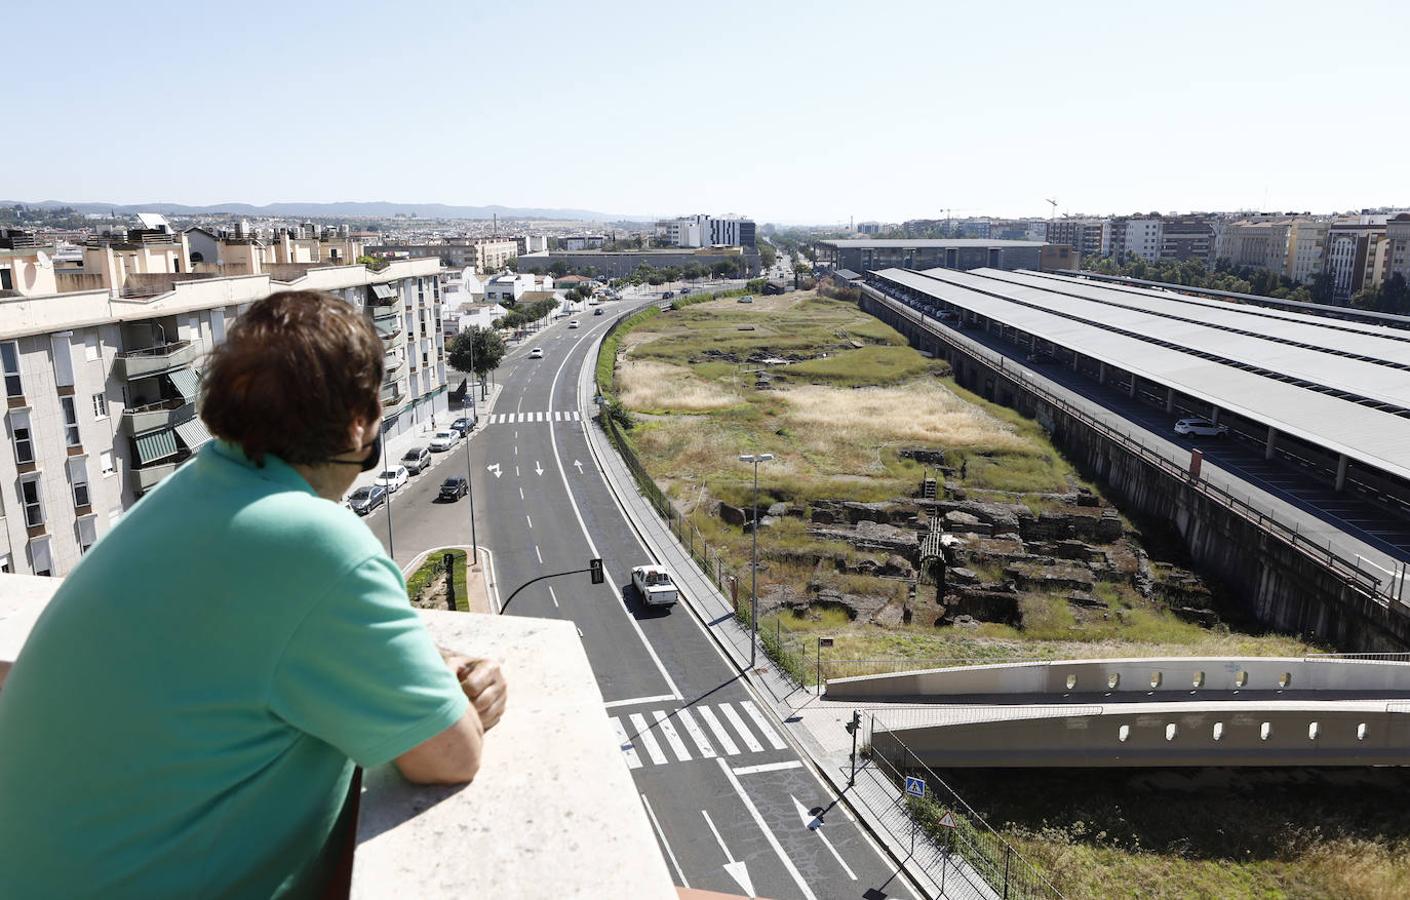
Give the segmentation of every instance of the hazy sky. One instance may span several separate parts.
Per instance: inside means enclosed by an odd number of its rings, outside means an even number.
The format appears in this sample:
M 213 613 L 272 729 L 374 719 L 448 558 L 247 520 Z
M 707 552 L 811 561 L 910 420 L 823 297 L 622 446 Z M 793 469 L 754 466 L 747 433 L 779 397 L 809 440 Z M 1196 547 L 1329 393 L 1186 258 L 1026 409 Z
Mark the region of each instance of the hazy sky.
M 151 7 L 81 0 L 65 4 L 14 3 L 6 12 L 5 136 L 0 139 L 0 197 L 23 200 L 221 202 L 376 200 L 585 208 L 625 214 L 744 213 L 763 221 L 818 223 L 981 214 L 1047 216 L 1051 196 L 1063 212 L 1266 208 L 1324 211 L 1410 203 L 1409 0 L 1382 2 L 1020 2 L 783 2 L 633 3 L 596 2 L 196 3 Z

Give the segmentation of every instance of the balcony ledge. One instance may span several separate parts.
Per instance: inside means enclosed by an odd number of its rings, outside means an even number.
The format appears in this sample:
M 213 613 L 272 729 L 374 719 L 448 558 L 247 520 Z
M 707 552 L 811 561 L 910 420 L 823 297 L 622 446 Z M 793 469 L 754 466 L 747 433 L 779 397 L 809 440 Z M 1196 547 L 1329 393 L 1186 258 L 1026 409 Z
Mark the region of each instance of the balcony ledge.
M 501 723 L 487 735 L 480 774 L 470 786 L 427 787 L 408 784 L 391 765 L 365 772 L 351 890 L 352 898 L 575 897 L 616 896 L 675 900 L 678 896 L 604 710 L 603 701 L 574 624 L 567 621 L 432 611 L 420 612 L 438 644 L 469 655 L 501 659 L 510 688 L 510 702 Z M 60 579 L 0 574 L 0 683 Z

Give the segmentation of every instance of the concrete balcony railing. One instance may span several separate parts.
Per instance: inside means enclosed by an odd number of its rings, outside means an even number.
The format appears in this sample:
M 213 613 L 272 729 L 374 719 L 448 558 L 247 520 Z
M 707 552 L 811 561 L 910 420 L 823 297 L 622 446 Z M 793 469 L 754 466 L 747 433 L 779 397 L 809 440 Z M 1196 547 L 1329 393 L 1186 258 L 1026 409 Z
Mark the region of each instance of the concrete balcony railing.
M 139 492 L 145 492 L 156 486 L 159 482 L 174 472 L 179 463 L 173 462 L 166 462 L 131 470 L 137 482 Z
M 509 702 L 502 720 L 486 737 L 479 775 L 466 786 L 420 786 L 407 783 L 392 764 L 365 772 L 351 873 L 351 898 L 406 897 L 421 900 L 459 900 L 463 898 L 620 897 L 671 900 L 679 898 L 603 706 L 603 700 L 575 626 L 569 621 L 434 611 L 419 612 L 438 645 L 466 655 L 500 659 L 509 685 Z M 0 574 L 0 686 L 40 613 L 60 584 L 60 579 Z
M 116 369 L 119 375 L 129 381 L 147 377 L 190 365 L 196 360 L 198 353 L 196 346 L 189 341 L 177 341 L 153 347 L 121 352 L 116 356 Z
M 384 360 L 384 380 L 389 382 L 398 379 L 405 366 L 405 361 L 400 355 L 388 355 Z
M 385 385 L 380 392 L 380 397 L 384 412 L 401 406 L 406 401 L 407 396 L 399 384 Z
M 401 315 L 373 318 L 373 325 L 380 337 L 385 341 L 392 341 L 403 332 L 403 324 Z
M 122 421 L 130 434 L 139 434 L 160 428 L 170 428 L 193 417 L 195 409 L 194 404 L 178 399 L 147 404 L 142 406 L 125 408 L 122 414 Z

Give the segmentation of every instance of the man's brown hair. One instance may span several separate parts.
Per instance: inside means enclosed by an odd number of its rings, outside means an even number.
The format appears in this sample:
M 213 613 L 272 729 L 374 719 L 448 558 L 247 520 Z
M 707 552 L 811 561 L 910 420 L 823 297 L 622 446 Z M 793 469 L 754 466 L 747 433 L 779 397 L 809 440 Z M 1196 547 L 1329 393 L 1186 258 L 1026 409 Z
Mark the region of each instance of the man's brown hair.
M 279 292 L 253 304 L 230 328 L 226 341 L 212 352 L 203 379 L 201 417 L 213 435 L 241 446 L 249 458 L 262 466 L 265 454 L 272 453 L 291 464 L 315 464 L 354 450 L 348 446 L 348 429 L 356 417 L 373 423 L 380 415 L 379 392 L 384 373 L 384 348 L 373 326 L 354 306 L 332 295 L 309 291 Z

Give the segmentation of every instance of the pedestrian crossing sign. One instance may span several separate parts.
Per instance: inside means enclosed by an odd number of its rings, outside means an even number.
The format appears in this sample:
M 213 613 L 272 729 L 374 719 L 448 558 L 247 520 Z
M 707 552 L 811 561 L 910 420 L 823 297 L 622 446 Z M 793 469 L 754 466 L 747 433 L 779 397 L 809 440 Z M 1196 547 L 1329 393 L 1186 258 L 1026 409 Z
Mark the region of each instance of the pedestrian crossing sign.
M 924 798 L 926 789 L 926 783 L 922 778 L 911 776 L 906 776 L 905 783 L 905 794 L 919 798 Z

